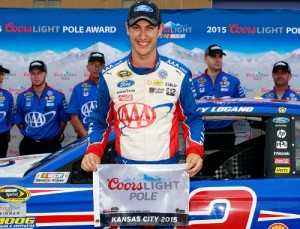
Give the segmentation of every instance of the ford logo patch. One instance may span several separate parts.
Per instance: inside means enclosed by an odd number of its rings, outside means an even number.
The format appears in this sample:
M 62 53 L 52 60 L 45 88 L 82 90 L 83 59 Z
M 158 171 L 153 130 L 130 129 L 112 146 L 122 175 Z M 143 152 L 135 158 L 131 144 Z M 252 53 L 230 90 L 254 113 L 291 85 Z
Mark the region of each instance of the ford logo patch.
M 282 117 L 276 117 L 278 118 L 274 118 L 273 121 L 275 123 L 283 123 L 281 124 L 285 123 L 289 123 L 290 120 L 288 118 Z
M 120 88 L 124 88 L 129 87 L 135 84 L 136 83 L 132 80 L 124 80 L 126 81 L 122 81 L 117 84 L 118 87 Z

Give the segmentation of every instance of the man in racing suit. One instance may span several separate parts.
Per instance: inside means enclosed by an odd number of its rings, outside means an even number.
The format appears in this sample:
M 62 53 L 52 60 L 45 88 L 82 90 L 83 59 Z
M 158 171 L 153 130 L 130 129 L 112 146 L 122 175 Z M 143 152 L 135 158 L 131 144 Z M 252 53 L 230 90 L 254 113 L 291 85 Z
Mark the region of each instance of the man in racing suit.
M 96 101 L 98 105 L 91 115 L 87 150 L 81 165 L 85 171 L 96 171 L 103 155 L 110 129 L 110 124 L 113 119 L 116 136 L 117 163 L 151 163 L 155 164 L 179 162 L 178 147 L 179 143 L 178 136 L 178 123 L 182 121 L 186 146 L 186 161 L 188 165 L 186 169 L 187 173 L 192 176 L 199 172 L 202 166 L 203 146 L 203 124 L 201 115 L 198 110 L 192 90 L 191 73 L 185 66 L 171 59 L 158 55 L 156 46 L 158 38 L 162 33 L 163 28 L 158 7 L 154 3 L 146 1 L 139 1 L 130 6 L 126 28 L 132 47 L 132 51 L 127 57 L 105 67 L 100 74 L 100 79 Z
M 104 68 L 105 64 L 104 54 L 97 52 L 91 52 L 89 56 L 88 61 L 86 67 L 90 75 L 88 79 L 76 85 L 73 89 L 67 109 L 67 113 L 71 114 L 71 118 L 70 122 L 78 135 L 78 138 L 86 136 L 88 130 L 89 124 L 87 119 L 94 108 L 96 104 L 96 95 L 97 87 L 99 79 L 99 72 Z
M 14 118 L 14 103 L 12 94 L 8 91 L 4 89 L 2 89 L 2 84 L 4 77 L 5 74 L 9 74 L 11 70 L 4 68 L 1 64 L 0 66 L 0 158 L 2 158 L 6 157 L 7 152 L 8 148 L 8 144 L 10 140 L 10 130 L 14 124 L 15 119 Z
M 193 83 L 195 88 L 196 94 L 196 99 L 206 99 L 229 98 L 240 98 L 245 97 L 245 93 L 239 79 L 236 77 L 226 73 L 222 71 L 223 61 L 223 55 L 226 55 L 220 46 L 215 44 L 211 44 L 205 51 L 205 56 L 204 60 L 208 67 L 203 74 L 193 79 Z M 233 121 L 227 120 L 223 120 L 221 121 L 204 121 L 205 133 L 205 138 L 204 149 L 210 150 L 215 149 L 230 149 L 234 146 L 235 140 L 235 136 L 232 124 L 233 124 Z
M 61 148 L 61 143 L 64 129 L 67 123 L 70 119 L 69 115 L 65 111 L 67 104 L 64 94 L 52 88 L 46 83 L 47 67 L 43 61 L 38 60 L 30 62 L 29 70 L 32 86 L 17 96 L 17 106 L 16 123 L 24 137 L 21 141 L 19 147 L 20 155 L 24 155 L 42 153 L 48 153 L 53 152 Z
M 261 96 L 262 98 L 273 99 L 280 99 L 285 100 L 300 101 L 300 95 L 290 89 L 289 82 L 292 76 L 290 67 L 289 66 L 287 62 L 283 61 L 279 61 L 274 64 L 272 72 L 272 76 L 275 84 L 273 90 L 270 91 L 266 93 Z

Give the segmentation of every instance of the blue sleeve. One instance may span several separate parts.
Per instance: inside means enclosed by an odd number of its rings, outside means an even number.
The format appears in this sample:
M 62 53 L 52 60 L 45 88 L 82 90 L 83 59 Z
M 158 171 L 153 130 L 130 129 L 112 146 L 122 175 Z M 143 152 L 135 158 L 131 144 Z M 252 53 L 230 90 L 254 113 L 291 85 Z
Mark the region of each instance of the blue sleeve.
M 203 151 L 204 133 L 203 134 L 204 128 L 203 123 L 202 116 L 195 100 L 194 94 L 193 91 L 194 90 L 192 82 L 192 76 L 190 70 L 186 75 L 183 81 L 180 94 L 180 103 L 183 111 L 183 115 L 185 119 L 183 124 L 187 126 L 186 130 L 187 132 L 185 134 L 187 138 L 188 146 L 193 148 L 193 149 L 197 148 L 201 151 Z
M 58 113 L 59 121 L 62 122 L 66 122 L 70 120 L 70 115 L 66 113 L 67 103 L 66 99 L 64 94 L 61 95 L 61 100 L 58 105 Z
M 15 110 L 13 97 L 10 93 L 9 95 L 9 103 L 8 116 L 7 118 L 10 124 L 13 125 L 15 124 Z
M 16 125 L 20 125 L 24 124 L 24 117 L 22 103 L 23 105 L 23 96 L 22 94 L 17 97 L 16 110 L 16 118 L 15 123 Z
M 245 96 L 245 92 L 243 86 L 241 84 L 239 79 L 237 77 L 236 80 L 234 95 L 233 98 L 243 98 L 247 97 Z
M 99 83 L 97 90 L 97 95 L 96 99 L 97 105 L 93 110 L 91 113 L 90 117 L 88 117 L 88 122 L 90 123 L 89 128 L 89 133 L 88 137 L 89 145 L 95 143 L 101 143 L 105 142 L 104 140 L 108 138 L 108 135 L 110 130 L 109 125 L 110 127 L 110 122 L 112 118 L 111 105 L 111 101 L 107 84 L 103 76 L 101 74 L 100 78 Z
M 80 108 L 78 94 L 78 87 L 75 86 L 73 89 L 70 99 L 66 112 L 70 114 L 75 114 L 79 116 L 80 116 L 81 112 L 80 113 Z
M 267 96 L 267 93 L 264 94 L 263 95 L 262 93 L 261 98 L 267 98 L 266 94 Z
M 197 77 L 193 79 L 192 80 L 192 84 L 194 85 L 192 85 L 194 89 L 195 98 L 198 99 L 200 99 L 201 96 L 198 87 L 199 89 L 198 77 Z

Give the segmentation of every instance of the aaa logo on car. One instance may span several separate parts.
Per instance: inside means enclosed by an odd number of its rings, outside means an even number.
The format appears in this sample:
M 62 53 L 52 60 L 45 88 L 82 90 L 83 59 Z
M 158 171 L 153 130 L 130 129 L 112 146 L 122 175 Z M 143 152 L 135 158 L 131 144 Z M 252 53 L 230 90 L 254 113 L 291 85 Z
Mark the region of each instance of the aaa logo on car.
M 31 196 L 30 191 L 20 186 L 1 186 L 0 189 L 0 200 L 7 202 L 18 202 L 18 203 L 27 201 L 30 197 Z

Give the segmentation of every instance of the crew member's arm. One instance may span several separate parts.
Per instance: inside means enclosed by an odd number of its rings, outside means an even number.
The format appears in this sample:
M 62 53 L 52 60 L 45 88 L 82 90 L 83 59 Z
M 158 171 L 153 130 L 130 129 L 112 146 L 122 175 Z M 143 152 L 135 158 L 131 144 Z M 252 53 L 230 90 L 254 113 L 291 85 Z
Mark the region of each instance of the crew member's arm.
M 244 89 L 240 82 L 240 81 L 237 77 L 236 79 L 237 81 L 234 93 L 233 98 L 244 98 L 246 97 Z
M 70 122 L 74 129 L 77 134 L 81 137 L 83 137 L 87 135 L 87 131 L 84 126 L 81 120 L 80 119 L 81 111 L 81 107 L 82 101 L 81 100 L 82 98 L 78 95 L 83 93 L 82 92 L 80 89 L 81 89 L 81 85 L 78 85 L 74 87 L 71 95 L 67 109 L 67 114 L 68 112 L 71 116 L 71 118 Z
M 7 115 L 7 118 L 10 125 L 13 126 L 15 123 L 15 107 L 13 98 L 11 94 L 10 93 L 8 97 L 9 101 L 9 107 Z
M 64 134 L 63 134 L 68 121 L 70 120 L 70 115 L 66 113 L 67 103 L 66 99 L 64 94 L 63 93 L 60 102 L 58 104 L 58 110 L 57 110 L 59 122 L 61 127 L 60 131 L 57 134 L 58 138 L 59 136 L 60 141 L 63 141 L 64 139 Z
M 70 122 L 78 135 L 81 137 L 83 137 L 87 135 L 87 132 L 82 123 L 78 115 L 74 114 L 71 114 L 71 118 Z
M 24 125 L 24 117 L 22 105 L 22 94 L 19 94 L 17 98 L 15 111 L 16 113 L 15 119 L 15 123 L 20 130 L 22 130 L 22 129 Z

